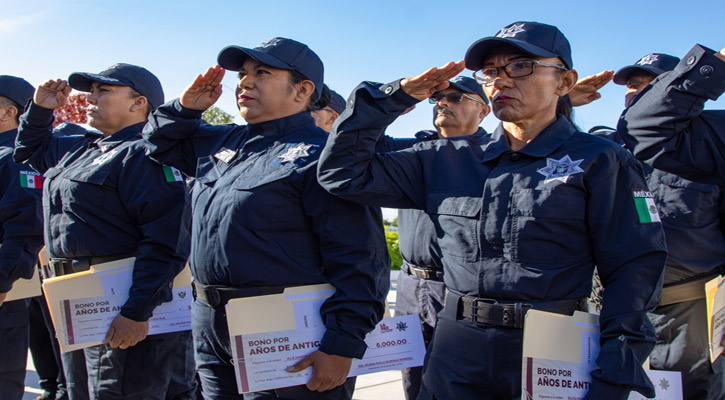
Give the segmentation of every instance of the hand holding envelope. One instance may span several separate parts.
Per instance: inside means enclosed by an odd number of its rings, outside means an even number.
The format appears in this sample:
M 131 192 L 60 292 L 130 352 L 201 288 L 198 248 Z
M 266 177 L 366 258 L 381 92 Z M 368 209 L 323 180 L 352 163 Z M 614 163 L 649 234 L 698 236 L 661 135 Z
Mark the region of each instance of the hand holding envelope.
M 306 385 L 309 390 L 321 392 L 329 390 L 341 385 L 346 382 L 352 363 L 352 359 L 336 355 L 327 354 L 318 350 L 313 352 L 294 365 L 287 368 L 287 372 L 299 372 L 311 366 L 314 373 Z

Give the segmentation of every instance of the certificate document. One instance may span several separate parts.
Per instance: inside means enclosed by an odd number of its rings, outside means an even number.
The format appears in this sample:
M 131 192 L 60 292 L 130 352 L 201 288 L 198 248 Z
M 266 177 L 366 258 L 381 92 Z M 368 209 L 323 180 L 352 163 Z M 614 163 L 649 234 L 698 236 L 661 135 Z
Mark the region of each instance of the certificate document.
M 319 314 L 320 305 L 334 292 L 334 288 L 319 287 L 293 294 L 287 291 L 283 294 L 264 296 L 246 299 L 232 300 L 227 308 L 234 365 L 239 393 L 243 393 L 306 384 L 312 376 L 312 367 L 297 373 L 288 373 L 286 369 L 317 349 L 325 332 L 325 327 Z M 368 348 L 363 359 L 353 359 L 350 376 L 423 365 L 425 350 L 418 314 L 383 319 L 365 339 Z M 259 321 L 260 325 L 270 329 L 262 331 L 250 326 L 255 324 L 245 312 L 262 311 L 267 315 L 287 315 L 286 321 Z M 249 321 L 245 325 L 238 322 L 243 319 Z M 276 329 L 283 326 L 289 329 Z

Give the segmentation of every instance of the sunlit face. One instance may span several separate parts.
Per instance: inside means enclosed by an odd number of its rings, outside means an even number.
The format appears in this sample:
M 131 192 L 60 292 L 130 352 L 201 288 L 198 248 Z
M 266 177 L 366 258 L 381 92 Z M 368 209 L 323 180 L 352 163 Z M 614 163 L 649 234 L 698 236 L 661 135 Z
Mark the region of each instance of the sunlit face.
M 554 118 L 557 101 L 560 95 L 556 92 L 560 82 L 560 70 L 552 67 L 543 67 L 536 65 L 531 75 L 515 78 L 509 78 L 501 69 L 493 82 L 484 85 L 484 91 L 490 100 L 494 115 L 501 121 L 515 123 L 521 123 L 528 120 L 543 118 Z M 517 51 L 513 49 L 503 49 L 486 58 L 483 67 L 500 67 L 516 60 L 532 59 L 558 65 L 563 65 L 558 58 L 548 58 L 534 57 Z
M 327 106 L 319 110 L 312 111 L 311 114 L 315 122 L 316 126 L 328 132 L 330 132 L 334 123 L 339 116 L 339 115 L 335 110 L 328 106 Z
M 643 90 L 655 79 L 655 75 L 647 72 L 642 71 L 633 73 L 627 80 L 626 85 L 627 90 L 625 96 L 625 107 L 629 107 L 634 100 L 639 94 Z
M 439 133 L 443 132 L 447 136 L 455 136 L 466 135 L 475 133 L 481 121 L 489 111 L 489 107 L 467 98 L 463 97 L 460 102 L 455 102 L 451 101 L 447 98 L 442 98 L 436 102 L 433 108 L 433 122 Z M 446 94 L 456 92 L 460 92 L 460 90 L 451 87 L 436 93 L 441 94 Z M 477 99 L 483 101 L 478 95 L 472 94 L 467 94 Z
M 93 82 L 87 100 L 89 105 L 87 110 L 88 124 L 108 136 L 128 126 L 130 118 L 134 115 L 135 104 L 137 96 L 133 90 L 127 86 L 119 86 L 103 84 L 104 83 Z
M 290 80 L 290 72 L 286 70 L 275 68 L 262 64 L 251 58 L 247 58 L 239 72 L 239 81 L 237 91 L 237 102 L 241 115 L 248 123 L 255 124 L 285 117 L 299 112 L 299 105 L 295 101 L 295 90 Z

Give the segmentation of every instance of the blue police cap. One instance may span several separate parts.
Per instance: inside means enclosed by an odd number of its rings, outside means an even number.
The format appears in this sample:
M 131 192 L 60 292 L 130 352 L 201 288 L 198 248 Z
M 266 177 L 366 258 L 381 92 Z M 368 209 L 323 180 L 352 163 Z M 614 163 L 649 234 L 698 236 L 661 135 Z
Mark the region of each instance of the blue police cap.
M 481 69 L 487 56 L 502 44 L 508 44 L 528 54 L 539 57 L 559 57 L 569 69 L 573 68 L 573 63 L 569 41 L 557 27 L 537 22 L 516 22 L 503 28 L 494 36 L 483 38 L 472 44 L 467 51 L 464 59 L 467 68 L 475 71 Z
M 330 89 L 330 100 L 328 106 L 330 107 L 339 114 L 342 114 L 346 107 L 346 100 L 339 94 L 333 90 Z
M 615 73 L 613 80 L 615 84 L 624 85 L 632 74 L 636 72 L 646 72 L 657 76 L 665 72 L 673 70 L 681 60 L 677 57 L 662 53 L 650 53 L 642 58 L 634 64 L 629 66 L 624 67 Z
M 117 86 L 126 86 L 130 87 L 146 98 L 154 110 L 164 103 L 164 93 L 160 82 L 156 76 L 144 68 L 129 64 L 119 63 L 109 67 L 98 74 L 82 72 L 75 72 L 70 75 L 68 79 L 70 86 L 74 89 L 85 92 L 90 92 L 93 81 L 94 82 Z
M 487 97 L 484 93 L 481 85 L 476 82 L 475 79 L 467 77 L 461 76 L 457 76 L 449 81 L 450 85 L 454 88 L 459 90 L 459 91 L 480 96 L 486 104 L 489 104 L 489 101 Z
M 323 85 L 324 66 L 320 58 L 306 45 L 291 39 L 275 37 L 253 48 L 246 48 L 234 45 L 228 46 L 221 50 L 218 56 L 218 64 L 228 70 L 237 71 L 241 69 L 245 60 L 249 57 L 263 64 L 276 68 L 296 71 L 314 83 L 317 99 L 321 96 Z
M 34 95 L 35 89 L 30 83 L 23 79 L 18 77 L 6 75 L 0 75 L 0 95 L 9 99 L 24 107 L 28 100 L 32 99 Z M 24 110 L 18 110 L 19 113 Z

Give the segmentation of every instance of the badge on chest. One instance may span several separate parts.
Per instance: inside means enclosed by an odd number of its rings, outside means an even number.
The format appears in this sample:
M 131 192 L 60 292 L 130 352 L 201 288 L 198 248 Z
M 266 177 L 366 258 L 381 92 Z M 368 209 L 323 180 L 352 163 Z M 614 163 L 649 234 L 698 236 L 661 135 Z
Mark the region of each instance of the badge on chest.
M 557 180 L 565 183 L 567 181 L 568 177 L 575 174 L 585 172 L 579 166 L 583 161 L 583 159 L 577 160 L 572 160 L 569 155 L 566 155 L 558 160 L 550 158 L 547 158 L 547 166 L 543 168 L 537 169 L 537 172 L 546 178 L 545 183 Z
M 314 153 L 315 149 L 320 146 L 317 145 L 300 143 L 293 145 L 288 145 L 283 153 L 277 157 L 276 161 L 280 163 L 293 163 L 299 159 L 307 157 Z
M 236 151 L 226 148 L 222 148 L 215 154 L 214 155 L 215 158 L 225 163 L 226 164 L 228 164 L 233 160 L 237 153 Z
M 118 150 L 114 149 L 100 156 L 93 160 L 92 165 L 101 165 L 105 163 L 112 158 L 113 158 L 114 155 L 118 153 Z

